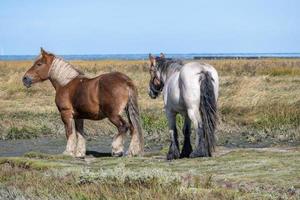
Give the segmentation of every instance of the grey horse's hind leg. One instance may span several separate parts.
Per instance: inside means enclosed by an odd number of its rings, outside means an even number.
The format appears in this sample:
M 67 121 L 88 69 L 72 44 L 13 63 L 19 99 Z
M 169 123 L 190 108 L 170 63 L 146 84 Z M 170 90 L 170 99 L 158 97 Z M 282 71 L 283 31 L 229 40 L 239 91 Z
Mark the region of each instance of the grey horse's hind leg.
M 207 147 L 206 140 L 204 137 L 204 134 L 203 129 L 201 125 L 200 113 L 199 113 L 198 109 L 188 109 L 188 115 L 191 120 L 193 123 L 196 134 L 195 148 L 191 154 L 189 155 L 191 158 L 198 157 L 204 157 L 209 156 L 208 153 Z
M 197 134 L 198 136 L 196 138 L 196 146 L 195 150 L 191 153 L 190 157 L 192 158 L 197 157 L 207 157 L 209 156 L 207 144 L 204 134 L 202 126 L 201 126 L 199 122 L 199 126 L 197 130 Z
M 180 157 L 179 150 L 178 135 L 176 125 L 176 114 L 172 112 L 168 111 L 166 111 L 168 119 L 169 128 L 170 136 L 171 141 L 168 154 L 167 155 L 167 160 L 178 159 Z
M 184 140 L 184 144 L 181 152 L 180 157 L 181 158 L 189 157 L 192 151 L 191 140 L 190 142 L 191 128 L 191 121 L 188 116 L 185 116 L 185 119 L 183 128 Z

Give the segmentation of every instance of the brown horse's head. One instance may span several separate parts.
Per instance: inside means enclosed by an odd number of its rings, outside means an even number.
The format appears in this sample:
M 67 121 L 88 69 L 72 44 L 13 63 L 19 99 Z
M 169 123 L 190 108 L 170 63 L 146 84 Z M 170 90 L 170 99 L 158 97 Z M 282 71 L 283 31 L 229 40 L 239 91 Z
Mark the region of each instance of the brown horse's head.
M 39 57 L 34 61 L 33 65 L 24 75 L 22 79 L 24 85 L 28 88 L 34 83 L 41 82 L 48 79 L 49 77 L 49 72 L 52 62 L 54 58 L 54 55 L 47 52 L 42 48 L 41 49 L 41 53 Z
M 165 57 L 163 53 L 162 54 L 161 52 L 160 57 L 156 57 L 156 58 L 150 54 L 149 53 L 150 66 L 149 70 L 150 74 L 149 91 L 148 93 L 150 97 L 154 99 L 159 95 L 162 90 L 164 86 L 163 82 L 161 80 L 161 75 L 159 69 L 158 71 L 157 61 L 165 59 Z

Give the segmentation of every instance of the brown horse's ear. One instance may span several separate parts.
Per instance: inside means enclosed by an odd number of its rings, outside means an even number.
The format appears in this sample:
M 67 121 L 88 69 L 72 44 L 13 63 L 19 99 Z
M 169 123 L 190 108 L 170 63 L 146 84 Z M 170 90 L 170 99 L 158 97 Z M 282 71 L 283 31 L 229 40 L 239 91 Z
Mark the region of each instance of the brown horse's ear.
M 41 49 L 41 55 L 43 55 L 43 56 L 48 54 L 41 46 L 40 51 Z
M 165 55 L 162 53 L 160 53 L 160 58 L 165 58 Z

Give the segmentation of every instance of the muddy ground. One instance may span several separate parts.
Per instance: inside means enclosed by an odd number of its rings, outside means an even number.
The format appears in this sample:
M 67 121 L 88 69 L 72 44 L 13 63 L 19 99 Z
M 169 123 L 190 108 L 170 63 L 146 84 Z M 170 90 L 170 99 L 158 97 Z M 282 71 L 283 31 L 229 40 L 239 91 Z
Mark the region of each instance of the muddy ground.
M 0 157 L 14 157 L 21 156 L 29 152 L 36 152 L 48 154 L 61 154 L 65 149 L 66 143 L 66 139 L 63 135 L 59 137 L 45 137 L 29 139 L 9 140 L 0 140 Z M 105 155 L 109 156 L 111 153 L 111 149 L 112 137 L 108 136 L 99 136 L 95 137 L 91 137 L 87 138 L 87 155 L 96 157 L 101 155 Z M 147 145 L 145 149 L 146 153 L 154 153 L 158 152 L 163 148 L 163 144 L 157 144 L 152 142 Z M 125 149 L 127 149 L 129 145 L 129 139 L 127 138 L 125 145 Z

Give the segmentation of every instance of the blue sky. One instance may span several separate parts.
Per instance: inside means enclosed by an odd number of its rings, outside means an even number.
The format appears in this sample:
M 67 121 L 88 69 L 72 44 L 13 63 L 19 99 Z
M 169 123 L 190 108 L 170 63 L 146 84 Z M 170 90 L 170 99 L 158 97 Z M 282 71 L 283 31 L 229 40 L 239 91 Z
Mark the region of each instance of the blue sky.
M 184 0 L 152 0 L 148 1 L 140 0 L 89 0 L 85 1 L 65 0 L 38 1 L 32 0 L 0 0 L 0 54 L 38 54 L 40 45 L 56 54 L 115 54 L 160 52 L 173 53 L 234 53 L 263 52 L 267 53 L 300 52 L 300 0 Z

